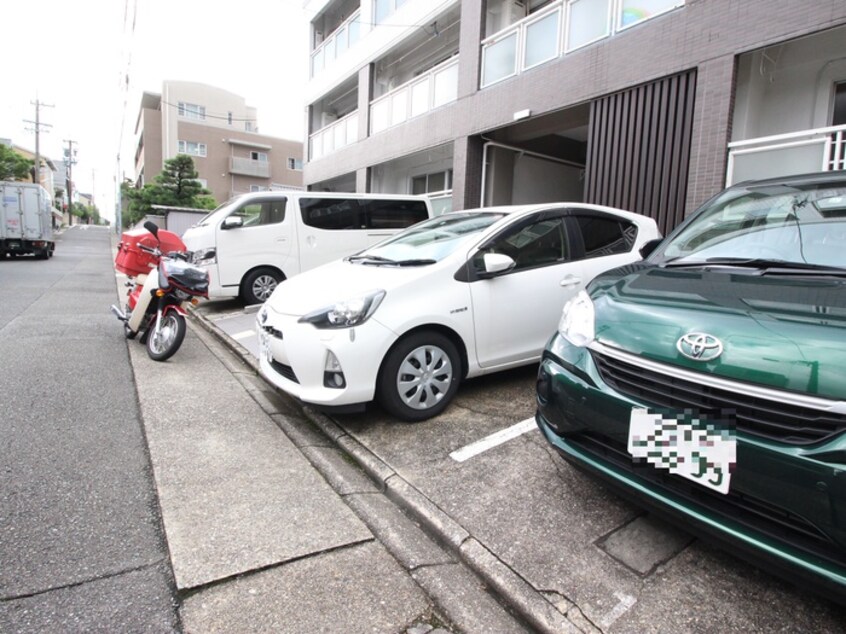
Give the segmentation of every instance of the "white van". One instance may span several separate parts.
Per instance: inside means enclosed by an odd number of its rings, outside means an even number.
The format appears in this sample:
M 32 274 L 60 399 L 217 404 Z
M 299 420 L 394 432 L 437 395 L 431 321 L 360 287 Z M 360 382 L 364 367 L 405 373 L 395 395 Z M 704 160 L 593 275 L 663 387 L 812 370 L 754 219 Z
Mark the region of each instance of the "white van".
M 361 250 L 409 226 L 432 216 L 432 208 L 427 197 L 380 194 L 328 193 L 301 191 L 270 191 L 241 195 L 222 205 L 184 233 L 182 238 L 189 250 L 194 252 L 193 263 L 208 268 L 210 276 L 209 296 L 213 298 L 241 297 L 246 304 L 262 303 L 267 299 L 280 281 L 317 266 Z

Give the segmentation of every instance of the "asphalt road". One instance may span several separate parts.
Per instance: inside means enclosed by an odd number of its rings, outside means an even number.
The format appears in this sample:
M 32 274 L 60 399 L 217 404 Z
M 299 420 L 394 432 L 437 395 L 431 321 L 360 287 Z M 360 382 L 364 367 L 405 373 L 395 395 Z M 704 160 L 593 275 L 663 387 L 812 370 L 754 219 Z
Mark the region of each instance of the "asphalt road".
M 0 491 L 0 632 L 128 631 L 172 631 L 180 628 L 172 598 L 174 587 L 126 344 L 113 334 L 121 328 L 108 308 L 116 297 L 108 228 L 75 226 L 60 236 L 54 257 L 46 262 L 28 257 L 0 260 Z
M 771 632 L 775 631 L 844 632 L 845 609 L 766 573 L 720 550 L 654 518 L 564 462 L 542 438 L 533 421 L 536 367 L 528 367 L 466 381 L 447 410 L 436 418 L 416 424 L 399 423 L 372 403 L 364 414 L 331 417 L 337 425 L 453 519 L 522 579 L 588 632 Z M 233 299 L 202 304 L 199 311 L 246 354 L 256 355 L 255 308 L 246 309 Z

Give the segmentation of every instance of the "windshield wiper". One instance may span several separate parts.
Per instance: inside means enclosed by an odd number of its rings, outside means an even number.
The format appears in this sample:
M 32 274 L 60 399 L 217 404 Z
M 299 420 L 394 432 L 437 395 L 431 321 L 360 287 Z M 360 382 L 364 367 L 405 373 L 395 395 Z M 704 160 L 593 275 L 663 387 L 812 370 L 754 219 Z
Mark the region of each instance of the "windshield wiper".
M 724 266 L 758 269 L 763 274 L 802 274 L 825 275 L 846 275 L 846 268 L 809 263 L 774 259 L 730 257 L 713 257 L 702 260 L 672 260 L 663 264 L 664 267 L 669 268 Z
M 391 259 L 375 255 L 362 254 L 349 256 L 344 260 L 351 262 L 361 262 L 366 264 L 389 265 L 397 265 L 396 261 Z
M 398 266 L 420 266 L 429 265 L 437 263 L 437 260 L 431 259 L 424 259 L 409 259 L 397 261 L 396 264 Z
M 360 262 L 364 264 L 391 266 L 401 267 L 410 266 L 420 266 L 433 264 L 437 263 L 437 260 L 431 259 L 414 259 L 396 260 L 374 255 L 361 254 L 346 257 L 346 261 L 355 262 Z

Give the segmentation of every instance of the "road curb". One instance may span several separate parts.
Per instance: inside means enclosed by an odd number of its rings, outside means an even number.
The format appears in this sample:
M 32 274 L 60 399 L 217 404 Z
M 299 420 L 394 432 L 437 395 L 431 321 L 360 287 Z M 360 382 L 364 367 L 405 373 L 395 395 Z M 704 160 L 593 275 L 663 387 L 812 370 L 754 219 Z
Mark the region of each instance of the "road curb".
M 477 540 L 462 526 L 424 494 L 396 473 L 393 469 L 324 414 L 292 398 L 265 381 L 270 389 L 295 403 L 307 418 L 342 452 L 351 458 L 395 504 L 425 527 L 428 533 L 457 556 L 477 575 L 483 580 L 502 602 L 538 631 L 544 634 L 579 633 L 583 631 L 541 593 L 536 590 L 520 575 Z M 191 314 L 194 321 L 243 360 L 262 379 L 257 361 L 246 348 L 230 338 L 202 314 L 192 310 Z

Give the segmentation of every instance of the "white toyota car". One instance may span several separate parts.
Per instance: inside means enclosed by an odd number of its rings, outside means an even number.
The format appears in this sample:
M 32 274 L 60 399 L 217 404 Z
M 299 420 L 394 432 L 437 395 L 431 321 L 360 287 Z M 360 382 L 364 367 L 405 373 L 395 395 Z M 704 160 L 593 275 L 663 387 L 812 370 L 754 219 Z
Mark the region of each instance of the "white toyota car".
M 548 339 L 555 333 L 564 304 L 600 272 L 641 259 L 640 248 L 661 236 L 652 218 L 616 209 L 580 203 L 550 203 L 452 212 L 421 222 L 372 247 L 281 282 L 257 314 L 261 371 L 271 382 L 308 404 L 337 411 L 358 411 L 375 398 L 385 410 L 403 421 L 420 421 L 438 414 L 449 404 L 462 379 L 537 362 Z

